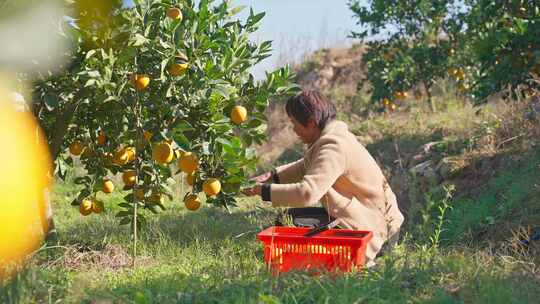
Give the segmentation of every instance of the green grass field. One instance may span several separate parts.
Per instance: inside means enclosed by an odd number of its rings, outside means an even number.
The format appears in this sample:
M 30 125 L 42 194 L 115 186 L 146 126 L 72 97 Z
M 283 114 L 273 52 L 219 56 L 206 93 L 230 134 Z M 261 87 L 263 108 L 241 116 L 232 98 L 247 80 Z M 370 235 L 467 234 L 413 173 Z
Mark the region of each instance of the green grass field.
M 263 261 L 262 245 L 255 238 L 257 233 L 272 223 L 277 211 L 263 206 L 263 202 L 242 200 L 241 205 L 230 214 L 220 209 L 206 207 L 197 212 L 189 212 L 177 204 L 169 204 L 170 208 L 158 216 L 151 217 L 140 236 L 136 265 L 132 268 L 130 230 L 126 227 L 119 227 L 112 207 L 103 215 L 80 216 L 76 208 L 69 206 L 69 199 L 73 192 L 73 186 L 58 183 L 54 196 L 57 226 L 59 235 L 59 246 L 42 249 L 26 270 L 4 288 L 1 299 L 5 302 L 18 298 L 23 303 L 311 303 L 534 303 L 540 291 L 537 266 L 525 257 L 490 254 L 488 250 L 465 246 L 441 247 L 428 242 L 420 244 L 406 237 L 393 253 L 382 258 L 374 269 L 335 276 L 331 275 L 312 276 L 301 273 L 290 273 L 275 277 L 271 275 Z

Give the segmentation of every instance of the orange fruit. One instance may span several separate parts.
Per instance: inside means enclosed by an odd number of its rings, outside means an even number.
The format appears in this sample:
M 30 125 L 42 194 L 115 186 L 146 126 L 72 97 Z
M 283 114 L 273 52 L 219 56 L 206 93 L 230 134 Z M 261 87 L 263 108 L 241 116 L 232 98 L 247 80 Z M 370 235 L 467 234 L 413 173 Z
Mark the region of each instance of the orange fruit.
M 169 8 L 167 11 L 166 16 L 174 20 L 179 20 L 181 21 L 183 17 L 181 10 L 178 8 Z
M 144 74 L 133 74 L 131 77 L 131 81 L 133 85 L 138 91 L 142 91 L 146 89 L 150 82 L 150 79 L 148 75 Z
M 158 163 L 159 164 L 166 164 L 171 162 L 174 156 L 174 153 L 172 148 L 171 145 L 166 142 L 162 142 L 157 144 L 153 145 L 152 150 L 152 159 Z
M 207 196 L 214 197 L 221 191 L 221 184 L 219 180 L 215 178 L 210 178 L 203 182 L 203 190 Z
M 149 141 L 153 135 L 152 133 L 148 131 L 144 131 L 143 136 L 145 140 Z
M 80 155 L 84 152 L 85 148 L 85 147 L 80 141 L 76 140 L 70 144 L 69 149 L 70 153 L 75 156 L 79 156 Z
M 105 179 L 103 180 L 103 184 L 102 186 L 103 192 L 108 194 L 113 192 L 114 190 L 114 186 L 113 182 L 109 179 Z
M 467 91 L 468 89 L 469 91 L 470 86 L 467 84 L 460 83 L 458 86 L 458 91 L 461 93 L 463 93 Z
M 81 203 L 80 202 L 79 211 L 81 215 L 86 216 L 92 213 L 92 209 L 93 203 L 90 199 L 83 199 Z
M 91 211 L 98 214 L 103 212 L 104 208 L 104 206 L 103 202 L 99 201 L 94 201 L 93 203 L 92 201 L 92 206 Z
M 113 160 L 114 163 L 121 166 L 127 164 L 129 161 L 129 155 L 126 149 L 124 148 L 117 150 L 114 155 Z
M 186 179 L 187 184 L 191 186 L 193 186 L 194 182 L 194 175 L 192 174 L 187 174 Z
M 115 153 L 113 160 L 114 163 L 121 166 L 133 161 L 135 159 L 136 153 L 136 149 L 133 147 L 128 147 L 117 150 Z
M 133 147 L 127 147 L 126 150 L 126 152 L 128 156 L 128 162 L 130 162 L 134 161 L 136 154 L 136 149 Z
M 46 189 L 50 189 L 51 185 L 50 175 L 52 171 L 52 164 L 47 144 L 39 125 L 30 112 L 17 112 L 11 101 L 8 93 L 3 93 L 0 87 L 0 137 L 1 141 L 0 158 L 0 210 L 0 281 L 10 275 L 25 261 L 26 257 L 39 248 L 48 229 L 48 218 L 49 202 L 46 198 Z
M 104 131 L 100 130 L 98 134 L 97 141 L 98 146 L 104 146 L 106 142 L 106 136 Z
M 126 170 L 122 175 L 122 179 L 125 185 L 129 187 L 134 185 L 136 183 L 137 179 L 136 172 L 133 170 Z
M 180 158 L 178 162 L 178 165 L 181 170 L 186 173 L 192 173 L 198 169 L 198 161 L 197 156 L 190 152 L 185 152 Z
M 457 80 L 463 80 L 465 76 L 464 71 L 461 69 L 456 69 L 455 72 L 454 76 L 455 76 Z
M 168 71 L 172 76 L 179 76 L 184 75 L 188 68 L 188 63 L 174 63 L 170 65 Z
M 231 111 L 230 116 L 230 117 L 233 122 L 238 125 L 246 121 L 247 119 L 247 111 L 245 107 L 236 105 Z
M 187 209 L 193 211 L 197 210 L 200 208 L 201 204 L 201 202 L 197 195 L 193 194 L 189 195 L 185 198 L 184 203 Z

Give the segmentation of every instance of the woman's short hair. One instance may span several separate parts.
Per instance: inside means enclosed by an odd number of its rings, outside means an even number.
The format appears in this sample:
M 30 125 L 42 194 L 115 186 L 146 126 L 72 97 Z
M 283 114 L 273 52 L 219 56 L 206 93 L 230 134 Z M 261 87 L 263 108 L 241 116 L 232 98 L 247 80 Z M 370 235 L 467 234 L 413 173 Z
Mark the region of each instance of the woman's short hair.
M 336 116 L 336 110 L 335 106 L 332 102 L 319 92 L 314 90 L 303 90 L 303 91 L 287 100 L 286 105 L 286 111 L 288 116 L 293 118 L 304 126 L 307 126 L 309 119 L 313 119 L 320 130 L 323 130 L 327 122 L 335 118 Z

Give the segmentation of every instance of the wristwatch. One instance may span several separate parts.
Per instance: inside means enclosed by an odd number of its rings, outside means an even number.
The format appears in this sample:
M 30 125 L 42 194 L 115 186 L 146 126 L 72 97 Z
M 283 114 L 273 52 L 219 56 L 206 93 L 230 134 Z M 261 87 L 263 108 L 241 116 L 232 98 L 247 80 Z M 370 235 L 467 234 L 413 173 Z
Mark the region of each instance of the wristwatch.
M 280 183 L 279 176 L 276 169 L 277 168 L 273 168 L 271 171 L 271 175 L 273 183 L 275 183 L 279 184 Z

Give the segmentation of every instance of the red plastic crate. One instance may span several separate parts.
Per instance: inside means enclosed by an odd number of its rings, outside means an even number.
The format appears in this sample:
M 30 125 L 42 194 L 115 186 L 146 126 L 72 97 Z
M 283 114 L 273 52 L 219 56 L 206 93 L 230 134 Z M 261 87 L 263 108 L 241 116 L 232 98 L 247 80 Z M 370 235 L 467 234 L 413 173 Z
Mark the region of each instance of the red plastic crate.
M 371 239 L 373 235 L 371 231 L 363 231 L 339 229 L 329 229 L 311 237 L 305 237 L 304 234 L 311 228 L 289 227 L 270 227 L 257 234 L 257 238 L 264 243 L 264 259 L 274 274 L 295 270 L 319 271 L 323 270 L 332 271 L 341 271 L 345 272 L 350 271 L 353 267 L 358 268 L 362 268 L 365 262 L 365 252 L 367 244 Z

